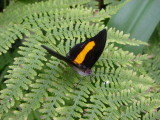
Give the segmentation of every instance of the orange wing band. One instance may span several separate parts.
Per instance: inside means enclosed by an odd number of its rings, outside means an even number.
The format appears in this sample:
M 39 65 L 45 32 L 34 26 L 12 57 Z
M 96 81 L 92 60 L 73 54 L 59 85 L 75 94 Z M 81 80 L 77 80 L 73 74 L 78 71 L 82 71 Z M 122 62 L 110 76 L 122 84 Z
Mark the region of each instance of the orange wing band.
M 87 54 L 90 50 L 92 50 L 95 45 L 95 43 L 96 42 L 93 41 L 89 42 L 77 56 L 74 60 L 73 62 L 79 64 L 81 64 L 84 60 Z

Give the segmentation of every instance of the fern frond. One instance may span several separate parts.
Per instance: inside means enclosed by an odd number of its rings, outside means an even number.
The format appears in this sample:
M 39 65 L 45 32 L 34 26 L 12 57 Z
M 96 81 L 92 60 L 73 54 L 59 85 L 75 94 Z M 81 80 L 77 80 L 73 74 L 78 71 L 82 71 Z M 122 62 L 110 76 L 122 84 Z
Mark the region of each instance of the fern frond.
M 160 117 L 160 111 L 152 111 L 154 112 L 150 112 L 146 114 L 143 118 L 143 120 L 158 120 Z
M 136 65 L 132 67 L 135 67 L 142 64 L 142 61 L 147 59 L 147 55 L 136 56 L 132 53 L 130 53 L 127 51 L 122 51 L 124 50 L 117 48 L 119 47 L 114 47 L 114 44 L 111 44 L 107 46 L 105 51 L 104 52 L 104 57 L 103 55 L 100 59 L 102 63 L 107 65 L 106 62 L 112 67 L 114 68 L 114 65 L 126 67 L 131 66 L 134 64 Z M 99 61 L 98 63 L 100 64 Z
M 128 38 L 131 36 L 128 34 L 123 34 L 123 31 L 116 30 L 115 28 L 110 28 L 108 31 L 109 35 L 108 38 L 110 41 L 108 42 L 115 42 L 119 44 L 123 44 L 126 45 L 126 44 L 134 46 L 145 45 L 149 45 L 147 43 L 137 40 Z
M 138 102 L 134 104 L 128 108 L 126 109 L 126 113 L 121 117 L 124 119 L 134 119 L 132 118 L 137 119 L 141 116 L 140 115 L 139 116 L 140 112 L 146 113 L 147 112 L 151 112 L 147 110 L 149 109 L 147 108 L 151 108 L 153 109 L 151 110 L 156 110 L 152 108 L 156 108 L 155 107 L 155 106 L 159 106 L 159 101 L 152 101 L 148 100 L 144 100 L 139 102 Z
M 22 32 L 24 32 L 27 36 L 27 33 L 28 35 L 27 30 L 23 29 L 18 25 L 10 25 L 4 30 L 6 31 L 1 32 L 0 35 L 0 42 L 1 40 L 0 49 L 0 56 L 2 53 L 6 53 L 9 48 L 11 47 L 12 43 L 14 43 L 16 39 L 20 38 L 21 40 L 22 38 Z
M 60 79 L 57 79 L 57 78 L 61 72 L 61 70 L 59 68 L 59 64 L 61 64 L 57 61 L 52 61 L 54 60 L 56 59 L 54 59 L 50 62 L 52 63 L 48 63 L 46 68 L 44 68 L 44 73 L 40 74 L 39 75 L 39 76 L 36 81 L 36 83 L 32 84 L 31 87 L 33 88 L 31 93 L 26 94 L 23 100 L 27 102 L 20 105 L 21 109 L 21 111 L 20 112 L 16 111 L 15 111 L 17 118 L 23 119 L 27 118 L 27 117 L 33 109 L 34 110 L 35 110 L 41 106 L 41 102 L 42 104 L 48 95 L 47 91 L 51 91 L 52 89 L 51 87 L 53 83 L 52 79 L 54 78 L 56 82 L 57 81 Z M 48 76 L 49 73 L 52 76 Z M 56 72 L 55 70 L 56 68 Z M 59 71 L 57 70 L 59 69 Z
M 148 60 L 144 65 L 148 74 L 153 78 L 158 85 L 160 85 L 160 68 L 159 70 L 160 66 L 159 60 L 160 58 L 159 52 L 160 52 L 159 45 L 153 48 L 149 48 L 151 49 L 146 51 L 150 53 L 148 54 L 151 54 L 151 58 L 149 59 Z
M 23 93 L 22 89 L 27 90 L 29 89 L 29 85 L 30 85 L 37 74 L 38 73 L 34 70 L 41 70 L 43 65 L 42 61 L 46 61 L 46 59 L 43 54 L 45 54 L 40 51 L 42 49 L 40 46 L 40 41 L 43 39 L 39 39 L 37 35 L 37 38 L 36 36 L 32 37 L 30 35 L 30 38 L 28 38 L 26 43 L 24 43 L 26 47 L 22 47 L 19 49 L 23 50 L 18 53 L 21 54 L 25 57 L 21 57 L 15 58 L 14 65 L 10 67 L 12 69 L 8 71 L 10 75 L 6 75 L 6 78 L 10 78 L 10 79 L 6 81 L 8 90 L 7 88 L 1 91 L 2 94 L 0 95 L 1 101 L 1 111 L 0 111 L 2 114 L 5 110 L 6 113 L 10 107 L 11 108 L 15 104 L 15 100 L 19 100 L 19 99 L 23 98 Z M 34 40 L 36 39 L 37 41 Z M 37 57 L 38 56 L 40 57 Z
M 119 31 L 112 28 L 108 30 L 108 38 L 106 47 L 102 55 L 93 68 L 93 76 L 89 76 L 82 78 L 71 68 L 65 63 L 47 54 L 47 52 L 40 46 L 43 44 L 53 49 L 64 56 L 68 53 L 70 49 L 76 44 L 94 36 L 101 30 L 105 28 L 102 22 L 105 18 L 109 18 L 118 7 L 113 10 L 113 7 L 106 10 L 97 11 L 96 9 L 91 8 L 87 8 L 84 4 L 88 3 L 88 0 L 65 0 L 61 1 L 57 0 L 50 0 L 48 1 L 25 5 L 22 9 L 17 8 L 13 11 L 11 16 L 11 11 L 7 14 L 1 15 L 0 20 L 0 25 L 3 25 L 0 35 L 0 53 L 6 53 L 12 45 L 18 39 L 22 40 L 22 45 L 18 49 L 19 57 L 14 58 L 14 63 L 11 65 L 7 75 L 5 76 L 7 79 L 5 83 L 7 87 L 1 91 L 0 100 L 0 113 L 2 119 L 29 119 L 28 117 L 36 111 L 39 111 L 39 118 L 47 120 L 54 119 L 66 119 L 70 120 L 79 119 L 108 119 L 115 120 L 124 118 L 129 119 L 138 119 L 138 117 L 151 118 L 158 118 L 156 114 L 153 110 L 159 106 L 159 96 L 155 96 L 155 93 L 150 91 L 154 85 L 154 80 L 147 74 L 143 74 L 142 70 L 143 70 L 142 62 L 146 60 L 149 56 L 145 55 L 135 55 L 127 51 L 123 51 L 122 49 L 115 47 L 114 43 L 136 46 L 147 44 L 136 40 L 129 40 L 129 35 L 126 35 Z M 76 83 L 81 79 L 83 79 L 79 85 L 75 89 Z M 4 21 L 10 16 L 14 21 L 8 20 Z M 147 104 L 151 104 L 151 108 L 147 108 Z M 137 65 L 140 70 L 137 70 Z
M 30 16 L 32 13 L 32 15 L 37 13 L 46 12 L 44 11 L 49 11 L 53 10 L 54 12 L 54 9 L 65 8 L 69 8 L 67 7 L 73 6 L 73 7 L 78 4 L 78 5 L 85 4 L 89 2 L 89 0 L 65 0 L 61 1 L 57 0 L 51 0 L 43 2 L 39 2 L 35 4 L 31 4 L 25 5 L 21 8 L 22 7 L 17 7 L 16 9 L 12 9 L 12 11 L 7 11 L 7 13 L 5 14 L 1 14 L 0 21 L 0 25 L 5 25 L 9 24 L 12 21 L 13 24 L 14 23 L 21 23 L 26 16 Z M 19 13 L 23 13 L 24 14 L 19 14 Z M 9 19 L 12 18 L 12 19 L 13 20 Z
M 118 3 L 116 0 L 116 2 L 112 0 L 111 1 L 109 0 L 105 0 L 104 3 L 105 4 L 112 4 L 108 6 L 107 6 L 106 10 L 111 14 L 111 16 L 117 13 L 119 9 L 120 10 L 125 4 L 127 4 L 130 0 L 123 1 L 121 4 L 119 1 L 119 4 L 116 5 L 115 3 L 117 2 Z
M 60 114 L 62 116 L 60 117 L 55 117 L 55 119 L 65 119 L 67 120 L 80 119 L 84 111 L 83 107 L 84 107 L 88 106 L 86 105 L 87 99 L 89 96 L 87 95 L 91 93 L 90 89 L 91 91 L 91 86 L 93 85 L 89 84 L 86 86 L 84 86 L 84 81 L 79 87 L 78 85 L 78 89 L 80 89 L 80 92 L 79 90 L 71 91 L 71 93 L 70 94 L 66 94 L 66 97 L 69 97 L 73 102 L 70 101 L 70 105 L 68 106 L 60 107 L 56 109 L 56 112 Z

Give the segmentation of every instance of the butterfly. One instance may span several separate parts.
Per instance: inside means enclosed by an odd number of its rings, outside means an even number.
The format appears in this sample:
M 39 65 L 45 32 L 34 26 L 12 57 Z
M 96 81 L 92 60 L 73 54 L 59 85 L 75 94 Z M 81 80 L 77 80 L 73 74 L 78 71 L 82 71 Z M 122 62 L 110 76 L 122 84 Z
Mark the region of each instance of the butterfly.
M 91 69 L 93 65 L 94 65 L 101 55 L 104 49 L 106 43 L 107 37 L 107 30 L 105 29 L 104 29 L 98 33 L 98 34 L 91 38 L 84 41 L 84 42 L 77 44 L 72 48 L 71 48 L 69 52 L 66 56 L 66 57 L 58 53 L 44 45 L 41 45 L 42 47 L 48 51 L 48 53 L 49 53 L 55 57 L 66 62 L 68 64 L 81 75 L 83 76 L 92 75 L 92 71 Z

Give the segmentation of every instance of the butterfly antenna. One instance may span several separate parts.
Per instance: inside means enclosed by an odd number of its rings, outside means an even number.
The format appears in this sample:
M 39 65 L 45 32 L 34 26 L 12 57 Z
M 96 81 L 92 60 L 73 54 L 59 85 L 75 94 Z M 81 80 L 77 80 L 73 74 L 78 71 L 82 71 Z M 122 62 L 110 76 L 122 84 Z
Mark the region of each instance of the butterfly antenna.
M 77 84 L 73 87 L 76 89 L 78 85 L 79 85 L 83 78 L 82 76 L 79 81 L 77 82 L 79 83 L 75 83 Z

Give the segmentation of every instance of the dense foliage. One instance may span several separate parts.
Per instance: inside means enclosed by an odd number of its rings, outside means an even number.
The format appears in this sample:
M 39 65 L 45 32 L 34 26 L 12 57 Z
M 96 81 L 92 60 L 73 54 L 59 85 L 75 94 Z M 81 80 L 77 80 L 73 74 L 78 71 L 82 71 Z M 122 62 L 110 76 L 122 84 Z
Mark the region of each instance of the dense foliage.
M 14 2 L 4 11 L 6 12 L 0 14 L 0 55 L 0 80 L 1 84 L 0 107 L 0 117 L 4 120 L 12 119 L 25 120 L 39 119 L 52 120 L 75 120 L 79 119 L 94 120 L 123 120 L 134 119 L 153 120 L 160 119 L 160 111 L 157 110 L 160 106 L 159 80 L 160 76 L 159 61 L 160 56 L 159 54 L 159 43 L 150 47 L 147 43 L 130 38 L 130 36 L 114 28 L 107 28 L 105 21 L 107 20 L 119 10 L 126 2 L 121 4 L 116 1 L 111 4 L 107 2 L 105 9 L 97 10 L 96 3 L 89 0 L 50 0 L 42 2 L 30 3 L 19 1 Z M 95 35 L 105 27 L 108 31 L 107 45 L 102 55 L 92 69 L 95 72 L 93 76 L 82 77 L 78 74 L 64 62 L 50 56 L 41 46 L 42 44 L 50 47 L 59 53 L 65 56 L 74 45 L 83 41 Z M 117 45 L 133 46 L 146 45 L 146 50 L 141 54 L 135 55 L 118 47 Z M 76 83 L 82 78 L 83 79 L 78 86 L 75 87 Z M 159 30 L 157 27 L 157 32 L 159 36 Z

